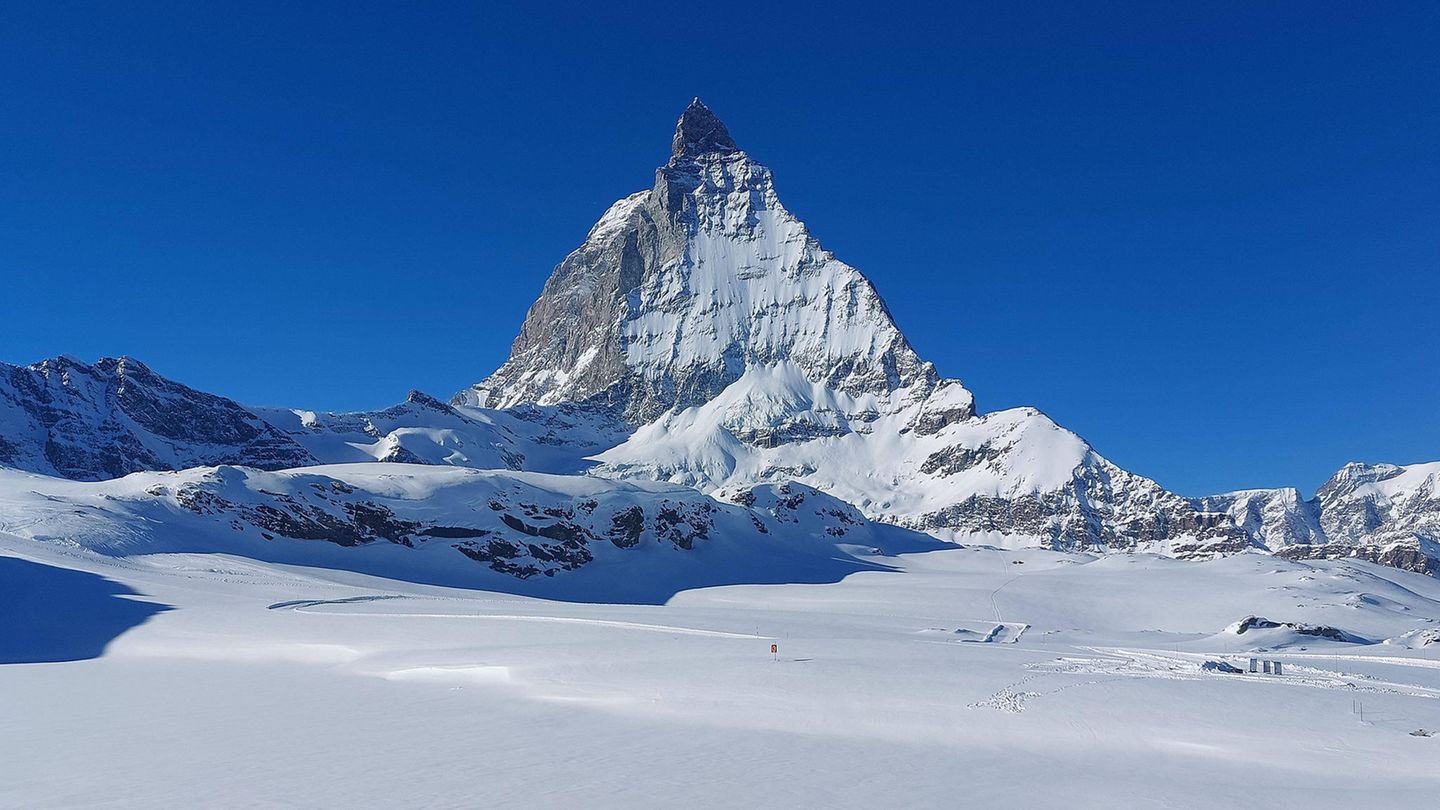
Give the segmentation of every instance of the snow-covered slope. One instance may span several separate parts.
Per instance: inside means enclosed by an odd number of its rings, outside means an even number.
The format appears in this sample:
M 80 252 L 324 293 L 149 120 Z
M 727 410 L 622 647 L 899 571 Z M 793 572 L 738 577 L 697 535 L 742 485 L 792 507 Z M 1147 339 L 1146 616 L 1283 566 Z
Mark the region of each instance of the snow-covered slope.
M 654 478 L 711 490 L 769 481 L 795 480 L 825 490 L 876 518 L 963 542 L 985 541 L 1011 545 L 1041 544 L 1060 549 L 1156 550 L 1181 556 L 1201 556 L 1241 550 L 1250 543 L 1221 516 L 1204 513 L 1147 479 L 1123 471 L 1094 452 L 1085 442 L 1034 409 L 1014 409 L 961 420 L 930 417 L 947 411 L 943 384 L 931 397 L 892 412 L 876 413 L 872 398 L 848 396 L 804 379 L 796 368 L 783 366 L 752 370 L 705 405 L 674 412 L 638 430 L 626 443 L 599 455 L 595 475 Z M 797 415 L 811 425 L 828 420 L 837 426 L 833 433 L 794 437 L 785 428 Z M 845 424 L 853 413 L 869 414 L 867 420 Z
M 448 405 L 419 391 L 412 391 L 405 402 L 380 411 L 339 413 L 270 408 L 252 408 L 256 414 L 326 464 L 378 461 L 561 473 L 576 473 L 593 464 L 584 457 L 615 445 L 628 433 L 605 415 L 567 405 L 517 407 L 504 411 Z
M 801 485 L 763 486 L 732 494 L 732 503 L 721 503 L 690 488 L 643 482 L 614 482 L 592 477 L 396 464 L 339 464 L 274 472 L 226 466 L 157 473 L 136 473 L 114 481 L 76 482 L 0 469 L 0 533 L 118 556 L 166 552 L 231 553 L 262 560 L 329 567 L 419 582 L 559 596 L 662 601 L 678 589 L 736 582 L 825 582 L 877 566 L 846 554 L 839 545 L 871 550 L 910 551 L 939 546 L 932 538 L 869 521 L 848 505 Z
M 860 572 L 835 583 L 746 585 L 685 590 L 665 600 L 605 598 L 608 589 L 663 579 L 647 561 L 703 565 L 725 558 L 702 550 L 612 550 L 616 565 L 509 582 L 557 587 L 589 578 L 595 589 L 565 602 L 359 575 L 332 565 L 278 565 L 226 554 L 168 553 L 104 556 L 0 532 L 0 692 L 6 699 L 0 808 L 305 807 L 744 808 L 1095 808 L 1428 808 L 1439 792 L 1440 674 L 1440 580 L 1352 560 L 1298 562 L 1244 554 L 1212 561 L 952 547 L 924 554 L 866 557 L 894 570 Z M 316 542 L 348 560 L 379 554 L 456 560 L 465 571 L 489 571 L 445 547 L 410 549 L 384 542 L 344 549 Z M 1284 674 L 1248 673 L 1249 658 L 1283 661 Z M 69 485 L 98 492 L 115 483 Z M 95 508 L 127 505 L 96 498 Z

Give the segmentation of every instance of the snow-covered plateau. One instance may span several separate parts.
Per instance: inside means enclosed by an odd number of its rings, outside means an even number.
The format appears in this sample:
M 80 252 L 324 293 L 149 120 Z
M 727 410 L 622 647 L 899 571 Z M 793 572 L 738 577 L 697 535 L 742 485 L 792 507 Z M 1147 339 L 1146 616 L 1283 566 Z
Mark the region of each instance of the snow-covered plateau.
M 133 358 L 56 358 L 0 371 L 0 807 L 951 807 L 1432 807 L 1440 786 L 1440 464 L 1347 464 L 1309 499 L 1291 487 L 1185 498 L 1118 466 L 1034 407 L 982 412 L 970 390 L 916 355 L 868 279 L 829 253 L 779 201 L 772 178 L 698 99 L 685 110 L 652 186 L 616 202 L 548 278 L 502 367 L 447 401 L 416 391 L 397 406 L 365 414 L 248 406 L 168 380 Z

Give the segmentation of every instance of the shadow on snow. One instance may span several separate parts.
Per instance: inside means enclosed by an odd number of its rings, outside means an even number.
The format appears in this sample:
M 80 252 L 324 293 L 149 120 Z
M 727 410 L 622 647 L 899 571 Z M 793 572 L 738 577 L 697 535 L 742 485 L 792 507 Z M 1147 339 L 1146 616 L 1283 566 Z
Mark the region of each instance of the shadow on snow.
M 859 572 L 894 572 L 893 556 L 956 547 L 925 535 L 896 527 L 877 526 L 879 536 L 863 546 L 803 542 L 738 543 L 714 540 L 693 550 L 657 548 L 606 555 L 576 569 L 522 579 L 495 571 L 459 555 L 416 554 L 414 550 L 386 544 L 343 548 L 319 541 L 288 541 L 225 551 L 265 562 L 347 572 L 418 584 L 500 593 L 565 602 L 608 604 L 663 605 L 680 592 L 702 588 L 737 585 L 830 584 Z
M 875 525 L 875 531 L 862 546 L 806 539 L 748 542 L 717 536 L 689 551 L 655 546 L 602 555 L 575 570 L 523 579 L 493 570 L 454 551 L 427 549 L 432 553 L 381 542 L 346 548 L 323 541 L 280 539 L 257 545 L 251 542 L 185 544 L 173 546 L 164 551 L 226 553 L 267 563 L 357 574 L 415 584 L 500 593 L 558 601 L 600 604 L 663 605 L 681 591 L 729 585 L 830 584 L 859 572 L 897 572 L 893 556 L 956 547 L 929 536 L 893 526 Z
M 99 657 L 111 641 L 126 631 L 143 623 L 155 614 L 172 609 L 167 605 L 138 601 L 128 598 L 138 594 L 126 586 L 92 573 L 52 566 L 14 557 L 0 556 L 0 664 L 33 663 L 77 661 Z

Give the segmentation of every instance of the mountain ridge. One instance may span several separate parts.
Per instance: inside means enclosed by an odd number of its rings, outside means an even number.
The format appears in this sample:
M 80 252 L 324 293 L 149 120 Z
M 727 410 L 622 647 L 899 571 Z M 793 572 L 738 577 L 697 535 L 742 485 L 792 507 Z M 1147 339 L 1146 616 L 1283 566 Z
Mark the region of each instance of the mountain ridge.
M 650 187 L 616 201 L 548 277 L 502 366 L 446 403 L 418 390 L 392 408 L 350 414 L 249 407 L 169 381 L 131 358 L 105 358 L 91 366 L 63 356 L 25 367 L 0 365 L 0 464 L 76 480 L 110 479 L 139 471 L 239 465 L 271 470 L 380 461 L 678 484 L 726 500 L 762 487 L 805 486 L 853 506 L 865 519 L 921 531 L 955 542 L 1042 546 L 1067 551 L 1153 551 L 1180 557 L 1207 557 L 1249 551 L 1320 557 L 1357 556 L 1434 574 L 1440 566 L 1440 465 L 1346 465 L 1308 501 L 1291 487 L 1185 498 L 1113 463 L 1034 407 L 977 413 L 974 395 L 957 379 L 945 379 L 909 345 L 871 281 L 825 249 L 779 200 L 771 172 L 740 148 L 722 121 L 697 97 L 677 120 L 669 158 Z

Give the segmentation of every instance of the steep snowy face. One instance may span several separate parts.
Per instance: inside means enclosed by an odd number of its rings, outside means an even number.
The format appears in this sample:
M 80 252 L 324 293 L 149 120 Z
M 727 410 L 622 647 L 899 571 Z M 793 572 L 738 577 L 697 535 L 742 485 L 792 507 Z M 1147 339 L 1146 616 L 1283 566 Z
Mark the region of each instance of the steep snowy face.
M 178 469 L 204 464 L 234 463 L 272 470 L 315 462 L 305 449 L 248 410 L 229 399 L 201 392 L 160 376 L 132 358 L 104 358 L 91 366 L 65 356 L 24 367 L 0 364 L 0 464 L 78 480 L 102 480 L 138 471 Z
M 583 244 L 556 268 L 527 317 L 507 362 L 489 378 L 456 396 L 455 404 L 504 409 L 522 404 L 588 403 L 610 407 L 632 425 L 645 424 L 671 409 L 704 404 L 752 369 L 785 365 L 813 383 L 848 396 L 914 401 L 924 397 L 939 382 L 933 367 L 916 356 L 868 279 L 827 252 L 778 200 L 770 172 L 738 148 L 723 124 L 696 98 L 678 121 L 669 162 L 657 171 L 654 187 L 616 202 L 594 227 Z

